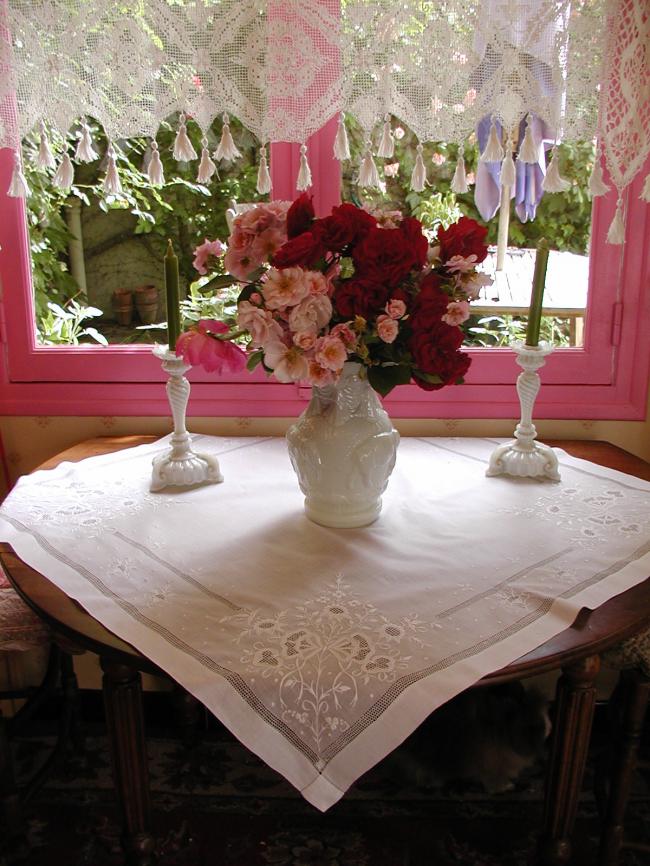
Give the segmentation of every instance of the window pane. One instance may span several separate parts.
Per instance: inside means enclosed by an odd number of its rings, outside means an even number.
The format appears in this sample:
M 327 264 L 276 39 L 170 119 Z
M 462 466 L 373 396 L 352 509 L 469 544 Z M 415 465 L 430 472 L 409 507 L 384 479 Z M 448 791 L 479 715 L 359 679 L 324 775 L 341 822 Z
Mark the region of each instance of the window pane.
M 595 153 L 593 142 L 560 145 L 559 152 L 561 176 L 571 184 L 564 193 L 543 193 L 533 220 L 522 222 L 513 199 L 510 204 L 507 239 L 497 270 L 498 213 L 487 223 L 490 252 L 482 269 L 493 278 L 493 284 L 482 289 L 480 297 L 472 304 L 473 314 L 466 325 L 466 346 L 504 347 L 525 336 L 537 242 L 544 236 L 551 247 L 547 276 L 540 339 L 551 340 L 556 346 L 582 346 L 586 312 L 589 265 L 588 251 L 591 222 L 591 203 L 587 191 Z M 410 190 L 410 179 L 415 163 L 417 138 L 406 128 L 393 121 L 394 158 L 375 160 L 385 191 L 362 189 L 357 185 L 359 167 L 365 151 L 365 134 L 351 119 L 347 118 L 352 159 L 343 163 L 343 199 L 352 201 L 359 200 L 368 206 L 396 210 L 416 216 L 433 233 L 440 224 L 447 225 L 463 215 L 482 221 L 475 200 L 475 184 L 477 168 L 477 151 L 474 140 L 467 149 L 464 161 L 469 190 L 466 194 L 453 194 L 451 184 L 458 158 L 458 145 L 439 142 L 423 144 L 423 154 L 429 185 L 423 193 Z M 500 189 L 495 183 L 489 194 L 499 197 Z
M 33 272 L 37 331 L 40 345 L 68 345 L 94 343 L 105 338 L 110 344 L 158 343 L 166 341 L 163 258 L 169 237 L 179 258 L 180 281 L 184 312 L 189 319 L 220 315 L 223 291 L 217 299 L 193 266 L 194 249 L 206 239 L 228 239 L 227 212 L 233 203 L 257 201 L 256 181 L 259 146 L 256 139 L 233 119 L 230 128 L 241 156 L 233 162 L 218 164 L 218 171 L 206 185 L 196 181 L 201 151 L 201 130 L 189 120 L 186 129 L 199 158 L 188 162 L 177 162 L 171 153 L 179 121 L 175 118 L 158 131 L 157 142 L 166 182 L 162 187 L 153 187 L 145 173 L 153 152 L 149 140 L 136 137 L 114 143 L 123 196 L 109 196 L 103 191 L 107 143 L 99 125 L 90 123 L 95 150 L 101 155 L 91 163 L 74 164 L 75 178 L 72 189 L 63 193 L 52 184 L 52 172 L 35 168 L 31 160 L 25 160 L 32 195 L 27 201 Z M 67 142 L 52 142 L 58 163 L 65 144 L 68 153 L 74 153 L 77 137 L 74 133 Z M 208 135 L 207 145 L 212 158 L 222 130 L 220 121 Z M 25 146 L 35 152 L 39 146 L 36 137 Z M 214 276 L 216 260 L 210 260 L 209 269 Z

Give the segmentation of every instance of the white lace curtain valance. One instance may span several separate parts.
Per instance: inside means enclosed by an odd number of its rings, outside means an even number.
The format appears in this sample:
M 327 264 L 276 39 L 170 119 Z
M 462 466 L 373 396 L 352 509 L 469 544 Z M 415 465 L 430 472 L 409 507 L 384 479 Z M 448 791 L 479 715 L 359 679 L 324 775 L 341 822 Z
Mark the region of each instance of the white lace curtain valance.
M 18 150 L 23 137 L 38 126 L 65 135 L 73 124 L 89 116 L 101 123 L 110 142 L 133 134 L 153 137 L 166 117 L 183 111 L 206 132 L 215 119 L 224 114 L 224 130 L 218 158 L 237 152 L 228 127 L 228 115 L 234 115 L 264 143 L 281 140 L 303 143 L 332 116 L 345 112 L 357 119 L 368 137 L 365 180 L 371 179 L 372 154 L 383 156 L 391 150 L 390 126 L 381 137 L 381 125 L 393 117 L 411 127 L 421 141 L 442 140 L 463 143 L 486 117 L 503 136 L 486 155 L 493 161 L 510 159 L 512 147 L 526 163 L 526 142 L 509 139 L 525 117 L 541 119 L 549 143 L 600 136 L 600 153 L 620 193 L 645 163 L 650 149 L 650 16 L 647 0 L 446 0 L 445 4 L 422 0 L 88 0 L 4 0 L 1 37 L 0 145 Z M 181 128 L 176 150 L 181 158 L 198 158 Z M 337 139 L 337 156 L 347 156 L 344 127 Z M 92 143 L 85 140 L 77 157 L 92 156 Z M 210 155 L 203 153 L 204 170 L 209 172 Z

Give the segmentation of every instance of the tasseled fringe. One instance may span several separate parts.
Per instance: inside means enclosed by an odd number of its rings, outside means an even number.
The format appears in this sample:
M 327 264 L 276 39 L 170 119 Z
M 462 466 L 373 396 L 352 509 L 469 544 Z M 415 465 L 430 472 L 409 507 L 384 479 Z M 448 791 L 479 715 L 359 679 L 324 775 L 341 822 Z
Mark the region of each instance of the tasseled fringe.
M 529 114 L 526 120 L 526 128 L 523 140 L 517 157 L 518 161 L 527 164 L 537 164 L 539 161 L 539 149 L 535 144 L 532 134 L 531 123 L 531 117 Z
M 486 147 L 480 156 L 480 161 L 485 162 L 501 162 L 504 157 L 504 151 L 499 138 L 494 117 L 491 123 L 489 135 Z
M 542 184 L 542 187 L 545 192 L 553 193 L 564 192 L 568 190 L 571 185 L 568 181 L 561 177 L 559 167 L 559 159 L 556 145 L 552 150 L 552 157 Z
M 116 164 L 115 152 L 110 142 L 107 152 L 107 169 L 105 178 L 103 184 L 103 190 L 107 195 L 120 196 L 123 192 Z
M 451 189 L 453 193 L 462 194 L 467 193 L 469 189 L 466 176 L 464 157 L 464 147 L 461 145 L 459 149 L 457 162 L 453 178 L 451 184 Z
M 64 153 L 61 161 L 53 177 L 52 183 L 56 187 L 63 190 L 68 190 L 72 186 L 74 179 L 74 168 L 72 162 L 68 153 Z
M 22 164 L 20 152 L 14 151 L 14 167 L 10 184 L 7 193 L 8 196 L 18 198 L 26 198 L 30 195 L 31 191 L 22 170 Z
M 99 158 L 98 153 L 94 150 L 91 132 L 89 126 L 83 122 L 81 136 L 78 142 L 75 154 L 75 161 L 83 163 L 91 163 Z
M 304 191 L 312 186 L 312 176 L 307 157 L 307 147 L 303 143 L 300 148 L 300 166 L 296 184 L 296 189 L 299 191 Z
M 180 162 L 187 162 L 197 158 L 197 154 L 187 134 L 186 121 L 186 116 L 182 111 L 179 118 L 179 128 L 174 142 L 173 153 L 174 159 Z
M 377 152 L 377 156 L 381 158 L 392 158 L 394 154 L 394 140 L 392 134 L 389 115 L 385 115 L 385 119 L 383 127 L 383 131 L 380 143 Z
M 266 152 L 266 148 L 263 144 L 260 151 L 260 163 L 257 178 L 257 192 L 262 195 L 269 194 L 272 188 L 272 182 L 270 173 L 268 168 Z
M 416 192 L 423 192 L 427 184 L 427 180 L 426 169 L 422 155 L 423 147 L 421 143 L 419 143 L 416 148 L 417 154 L 414 168 L 411 177 L 411 189 Z
M 207 139 L 204 137 L 201 142 L 202 146 L 201 158 L 197 175 L 197 182 L 200 184 L 204 184 L 209 183 L 212 177 L 217 170 L 216 165 L 210 157 Z
M 40 140 L 36 163 L 40 168 L 54 168 L 56 163 L 48 142 L 45 124 L 41 120 L 40 127 Z
M 369 140 L 361 163 L 358 180 L 359 186 L 383 190 L 383 186 L 375 163 L 371 151 L 371 143 Z
M 607 236 L 607 242 L 611 244 L 623 244 L 625 240 L 625 219 L 623 209 L 623 203 L 621 195 L 619 193 L 615 215 L 609 228 Z
M 223 125 L 221 138 L 214 157 L 218 160 L 232 161 L 242 156 L 235 145 L 230 130 L 228 113 L 224 113 L 223 118 Z
M 147 175 L 150 182 L 153 186 L 162 186 L 165 182 L 163 166 L 158 149 L 157 141 L 153 140 L 151 146 L 151 156 L 147 170 Z
M 642 190 L 640 194 L 640 199 L 650 204 L 650 175 L 649 173 L 644 182 Z
M 338 126 L 333 149 L 335 158 L 340 161 L 350 159 L 350 152 L 348 138 L 344 120 L 344 114 L 340 113 L 338 121 Z
M 501 167 L 500 181 L 502 187 L 514 188 L 516 182 L 516 170 L 514 161 L 512 156 L 513 144 L 512 140 L 510 138 L 507 143 L 506 154 L 502 162 Z
M 605 182 L 603 177 L 601 161 L 601 155 L 600 148 L 597 149 L 593 169 L 589 178 L 588 185 L 591 196 L 594 197 L 600 196 L 605 194 L 611 189 Z

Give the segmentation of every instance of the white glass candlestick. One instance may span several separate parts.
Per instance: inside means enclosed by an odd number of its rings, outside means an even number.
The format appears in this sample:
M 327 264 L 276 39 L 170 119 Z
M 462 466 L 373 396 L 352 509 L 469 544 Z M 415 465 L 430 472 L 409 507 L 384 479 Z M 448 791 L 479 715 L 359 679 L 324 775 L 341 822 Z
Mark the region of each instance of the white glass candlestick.
M 547 343 L 542 343 L 538 346 L 529 346 L 519 342 L 515 346 L 517 354 L 517 363 L 524 370 L 518 377 L 516 386 L 521 408 L 521 419 L 514 432 L 515 439 L 497 447 L 491 456 L 487 476 L 507 475 L 523 477 L 544 478 L 556 481 L 560 480 L 557 456 L 551 447 L 536 441 L 537 431 L 531 419 L 535 400 L 540 389 L 540 377 L 536 371 L 544 365 L 546 356 L 551 352 L 553 347 Z
M 182 487 L 210 483 L 221 483 L 223 479 L 217 458 L 211 455 L 194 453 L 191 446 L 191 438 L 185 427 L 186 410 L 190 392 L 190 385 L 184 374 L 192 367 L 170 350 L 167 346 L 157 346 L 152 353 L 161 359 L 163 369 L 169 377 L 166 387 L 167 394 L 172 412 L 174 431 L 171 437 L 171 446 L 168 452 L 153 459 L 151 490 L 157 491 L 169 486 Z

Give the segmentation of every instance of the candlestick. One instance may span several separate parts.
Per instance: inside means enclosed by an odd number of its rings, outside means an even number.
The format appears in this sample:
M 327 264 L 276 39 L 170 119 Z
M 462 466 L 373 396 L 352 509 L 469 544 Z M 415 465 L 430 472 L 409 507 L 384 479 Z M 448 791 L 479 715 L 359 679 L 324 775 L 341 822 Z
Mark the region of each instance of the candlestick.
M 212 455 L 195 453 L 191 446 L 191 438 L 185 426 L 186 410 L 191 386 L 183 374 L 191 367 L 166 346 L 158 346 L 153 349 L 154 355 L 161 359 L 163 369 L 169 376 L 166 388 L 174 424 L 174 431 L 171 437 L 171 448 L 165 453 L 154 458 L 150 490 L 157 491 L 169 486 L 183 487 L 209 483 L 221 483 L 223 479 L 217 458 Z
M 180 316 L 179 279 L 178 259 L 174 252 L 171 239 L 169 239 L 166 253 L 164 259 L 165 288 L 166 294 L 167 316 L 168 343 L 170 351 L 174 351 L 177 339 L 181 331 Z
M 547 343 L 531 347 L 518 342 L 515 346 L 517 353 L 517 362 L 524 372 L 519 375 L 516 386 L 521 408 L 521 419 L 514 432 L 515 439 L 498 446 L 491 455 L 489 466 L 486 472 L 486 476 L 506 475 L 537 478 L 545 478 L 555 481 L 560 481 L 557 456 L 551 447 L 535 441 L 537 432 L 532 420 L 532 413 L 535 400 L 540 388 L 540 377 L 536 371 L 544 365 L 546 356 L 551 352 L 553 347 Z
M 538 345 L 542 313 L 542 305 L 549 252 L 548 242 L 544 239 L 540 239 L 537 247 L 530 306 L 529 310 L 526 337 L 526 345 L 534 347 Z

